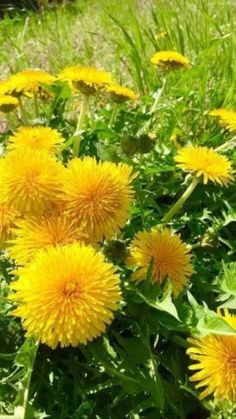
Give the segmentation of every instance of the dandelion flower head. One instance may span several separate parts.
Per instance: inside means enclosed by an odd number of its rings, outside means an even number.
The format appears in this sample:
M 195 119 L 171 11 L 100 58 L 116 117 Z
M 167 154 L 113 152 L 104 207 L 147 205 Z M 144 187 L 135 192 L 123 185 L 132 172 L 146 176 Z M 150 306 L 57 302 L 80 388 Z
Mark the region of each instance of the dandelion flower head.
M 62 145 L 64 140 L 61 134 L 56 130 L 49 127 L 40 126 L 36 126 L 30 127 L 22 127 L 18 128 L 16 132 L 11 136 L 9 137 L 8 141 L 7 150 L 22 149 L 28 148 L 33 151 L 38 150 L 44 150 L 53 153 L 59 151 Z
M 0 112 L 7 113 L 12 111 L 15 110 L 19 103 L 17 98 L 14 97 L 9 95 L 2 95 L 4 96 L 0 96 Z
M 133 177 L 131 173 L 133 168 L 125 164 L 121 163 L 117 165 L 110 162 L 97 162 L 94 158 L 86 157 L 83 160 L 77 159 L 72 160 L 64 174 L 62 189 L 64 196 L 66 209 L 73 219 L 77 219 L 79 224 L 83 225 L 86 231 L 93 241 L 99 241 L 104 238 L 109 239 L 123 228 L 129 216 L 130 212 L 133 194 L 133 190 L 131 184 Z
M 22 213 L 35 213 L 42 212 L 49 208 L 57 202 L 60 187 L 60 183 L 63 170 L 63 166 L 52 157 L 45 151 L 38 150 L 32 153 L 30 149 L 22 149 L 18 150 L 13 150 L 0 159 L 0 183 L 4 200 L 12 207 Z
M 33 261 L 18 271 L 19 279 L 12 283 L 12 289 L 16 291 L 10 298 L 17 301 L 18 305 L 13 314 L 20 317 L 27 336 L 31 336 L 53 348 L 59 344 L 63 347 L 71 345 L 86 344 L 102 334 L 113 319 L 114 313 L 119 307 L 121 296 L 118 277 L 112 264 L 106 262 L 103 255 L 94 251 L 93 247 L 77 244 L 73 244 L 62 247 L 51 247 L 37 253 Z
M 163 230 L 154 229 L 150 231 L 140 231 L 131 242 L 130 256 L 127 261 L 128 266 L 132 267 L 136 267 L 139 269 L 132 275 L 132 280 L 137 282 L 145 280 L 147 276 L 148 270 L 151 263 L 153 264 L 152 269 L 152 278 L 153 282 L 161 283 L 168 278 L 172 284 L 174 294 L 178 295 L 186 285 L 190 276 L 193 272 L 193 268 L 191 262 L 191 255 L 187 247 L 177 234 L 172 234 L 167 228 L 161 229 Z
M 0 80 L 0 96 L 9 95 L 10 91 L 11 93 L 10 80 L 8 79 L 3 79 L 5 80 Z
M 200 398 L 202 399 L 210 395 L 213 395 L 215 399 L 236 402 L 236 335 L 223 335 L 211 334 L 202 338 L 190 338 L 189 340 L 191 347 L 186 351 L 192 361 L 196 361 L 188 367 L 195 373 L 193 374 L 190 381 L 197 382 L 196 387 L 202 389 L 201 391 Z M 236 316 L 229 313 L 229 312 L 226 308 L 223 315 L 221 315 L 231 328 L 236 331 Z
M 162 51 L 155 53 L 151 58 L 151 63 L 157 66 L 167 69 L 167 70 L 172 69 L 188 68 L 190 65 L 190 61 L 186 57 L 179 53 L 174 51 Z
M 47 212 L 40 216 L 29 217 L 25 219 L 20 219 L 15 223 L 15 227 L 12 229 L 13 237 L 9 243 L 9 253 L 11 257 L 16 260 L 18 264 L 24 264 L 33 259 L 38 251 L 53 246 L 61 246 L 75 242 L 81 242 L 88 243 L 88 235 L 72 221 L 62 212 L 57 209 Z
M 231 110 L 223 109 L 215 109 L 209 113 L 210 116 L 214 116 L 217 117 L 220 125 L 225 128 L 231 132 L 236 132 L 236 112 Z
M 42 70 L 36 69 L 28 69 L 20 72 L 12 76 L 9 80 L 11 93 L 15 95 L 19 94 L 26 93 L 36 94 L 40 92 L 44 86 L 48 86 L 52 84 L 56 80 L 55 77 L 46 72 Z
M 233 179 L 232 175 L 233 171 L 231 163 L 228 158 L 222 155 L 210 148 L 203 146 L 195 146 L 189 145 L 179 150 L 175 158 L 176 161 L 179 167 L 184 170 L 195 174 L 198 178 L 202 177 L 204 185 L 210 181 L 218 183 L 222 186 L 226 185 Z
M 118 86 L 120 85 L 112 84 L 114 85 L 109 85 L 107 88 L 107 90 L 110 94 L 112 100 L 117 103 L 122 103 L 128 100 L 133 100 L 133 101 L 138 99 L 138 95 L 132 90 L 126 87 Z
M 108 85 L 114 83 L 109 73 L 99 69 L 90 67 L 72 66 L 73 67 L 68 67 L 63 70 L 59 75 L 59 79 L 65 80 L 65 81 L 69 82 L 70 86 L 74 88 L 84 94 L 92 94 L 99 90 L 104 88 Z

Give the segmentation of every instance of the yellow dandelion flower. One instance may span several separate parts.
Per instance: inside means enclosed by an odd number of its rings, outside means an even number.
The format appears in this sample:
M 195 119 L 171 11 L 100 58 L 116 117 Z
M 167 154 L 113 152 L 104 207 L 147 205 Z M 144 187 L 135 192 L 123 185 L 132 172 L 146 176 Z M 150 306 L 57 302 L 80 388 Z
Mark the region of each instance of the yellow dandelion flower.
M 77 219 L 79 224 L 84 225 L 85 230 L 93 241 L 99 241 L 104 238 L 109 239 L 124 226 L 128 218 L 133 194 L 133 190 L 130 184 L 132 180 L 131 172 L 132 168 L 125 164 L 116 164 L 109 162 L 99 162 L 98 164 L 94 158 L 87 157 L 82 160 L 73 158 L 64 174 L 62 189 L 65 197 L 65 204 L 68 212 L 73 219 Z
M 132 90 L 126 87 L 119 86 L 119 85 L 114 84 L 107 87 L 107 91 L 110 93 L 111 97 L 112 100 L 117 103 L 122 103 L 128 100 L 136 100 L 138 99 L 138 95 Z
M 18 216 L 18 213 L 11 208 L 9 206 L 6 202 L 0 202 L 0 248 L 3 248 L 11 235 L 11 229 Z
M 43 70 L 35 69 L 28 69 L 20 72 L 12 76 L 9 80 L 11 93 L 15 95 L 24 93 L 28 93 L 35 94 L 40 93 L 43 87 L 50 85 L 57 79 Z
M 69 82 L 70 86 L 72 86 L 79 91 L 84 94 L 92 94 L 110 84 L 114 83 L 110 75 L 106 72 L 99 69 L 94 68 L 90 67 L 72 66 L 73 67 L 68 67 L 63 70 L 59 75 L 59 79 Z
M 206 388 L 201 392 L 200 397 L 202 399 L 213 394 L 215 399 L 230 400 L 228 401 L 236 402 L 236 336 L 229 336 L 211 334 L 203 338 L 190 338 L 189 342 L 193 345 L 186 351 L 191 360 L 198 361 L 190 366 L 190 370 L 196 371 L 190 380 L 198 383 L 195 388 Z M 226 308 L 222 316 L 227 323 L 234 329 L 236 330 L 236 316 L 231 315 Z
M 4 96 L 0 96 L 0 112 L 7 113 L 12 111 L 15 110 L 19 103 L 17 98 L 16 98 L 12 96 L 6 95 L 2 95 Z
M 6 80 L 0 80 L 0 96 L 7 95 L 11 92 L 10 83 L 9 79 L 4 79 Z
M 151 58 L 151 63 L 158 66 L 168 69 L 172 69 L 187 68 L 190 66 L 190 61 L 186 57 L 179 53 L 174 51 L 162 51 L 155 53 Z
M 38 150 L 33 153 L 30 149 L 12 151 L 0 160 L 0 182 L 2 195 L 6 201 L 11 206 L 23 214 L 29 212 L 35 213 L 42 212 L 58 201 L 58 193 L 60 186 L 60 182 L 63 166 L 52 157 L 45 151 Z
M 61 134 L 56 130 L 49 127 L 39 126 L 32 127 L 20 127 L 13 135 L 9 137 L 8 141 L 7 150 L 22 149 L 29 148 L 34 151 L 37 150 L 44 150 L 50 152 L 55 152 L 59 151 L 61 147 L 64 140 Z
M 168 229 L 165 228 L 161 230 L 155 229 L 149 231 L 142 231 L 137 234 L 131 243 L 130 256 L 127 261 L 128 266 L 140 268 L 132 275 L 132 280 L 137 282 L 145 280 L 151 262 L 153 263 L 152 270 L 152 274 L 153 282 L 157 282 L 161 283 L 167 278 L 171 281 L 173 288 L 173 294 L 178 295 L 186 285 L 189 278 L 193 271 L 191 263 L 191 256 L 187 247 L 180 239 L 179 235 L 171 233 Z
M 24 264 L 33 259 L 38 251 L 53 246 L 61 246 L 78 241 L 81 242 L 88 243 L 88 236 L 72 221 L 64 214 L 56 210 L 47 212 L 38 217 L 33 217 L 16 221 L 15 226 L 12 230 L 14 237 L 9 243 L 10 244 L 9 251 L 10 257 L 16 260 L 20 264 Z
M 106 325 L 110 324 L 114 316 L 113 311 L 118 309 L 121 296 L 119 285 L 119 279 L 112 264 L 105 262 L 104 256 L 100 252 L 96 253 L 92 247 L 78 244 L 74 244 L 61 247 L 52 247 L 47 250 L 38 252 L 34 260 L 19 270 L 19 280 L 12 283 L 12 288 L 17 292 L 10 297 L 20 303 L 13 313 L 22 319 L 23 326 L 26 330 L 26 336 L 32 336 L 53 348 L 59 344 L 63 347 L 71 345 L 76 346 L 81 343 L 85 344 L 105 332 Z
M 218 183 L 222 186 L 226 185 L 233 179 L 232 174 L 233 171 L 231 163 L 227 157 L 221 155 L 212 149 L 202 146 L 195 146 L 189 145 L 179 150 L 175 158 L 176 162 L 177 162 L 179 167 L 185 170 L 194 174 L 198 177 L 203 177 L 203 183 L 206 184 L 210 181 Z
M 210 116 L 214 116 L 218 118 L 219 122 L 220 125 L 225 128 L 231 132 L 236 132 L 236 112 L 231 110 L 223 109 L 216 109 L 208 113 Z

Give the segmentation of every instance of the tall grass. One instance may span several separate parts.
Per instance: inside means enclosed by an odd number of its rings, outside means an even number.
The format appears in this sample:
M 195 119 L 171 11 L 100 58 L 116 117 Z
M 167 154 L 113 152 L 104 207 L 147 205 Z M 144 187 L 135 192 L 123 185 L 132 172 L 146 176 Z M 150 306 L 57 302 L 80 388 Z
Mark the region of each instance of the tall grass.
M 61 66 L 75 62 L 88 63 L 109 67 L 119 74 L 124 70 L 124 78 L 131 77 L 142 93 L 153 84 L 154 74 L 148 63 L 150 54 L 156 50 L 163 49 L 173 49 L 190 55 L 196 63 L 200 57 L 203 68 L 196 67 L 195 71 L 203 71 L 205 75 L 209 55 L 211 55 L 210 68 L 214 69 L 213 77 L 220 68 L 225 78 L 233 77 L 233 54 L 235 43 L 235 30 L 233 24 L 235 13 L 235 6 L 233 0 L 171 0 L 167 2 L 163 0 L 130 0 L 117 2 L 116 0 L 96 2 L 92 0 L 80 0 L 54 10 L 50 10 L 35 14 L 31 13 L 26 16 L 16 16 L 11 19 L 6 17 L 0 24 L 0 37 L 1 45 L 0 50 L 1 68 L 4 74 L 9 69 L 17 70 L 25 66 L 43 66 L 54 71 Z M 166 37 L 158 39 L 158 33 L 163 31 L 167 33 Z
M 209 109 L 222 106 L 235 107 L 235 83 L 236 73 L 235 69 L 236 33 L 234 22 L 236 11 L 235 3 L 230 0 L 152 0 L 123 0 L 119 2 L 115 0 L 97 2 L 93 0 L 80 0 L 52 10 L 45 10 L 40 13 L 31 13 L 26 16 L 17 15 L 13 18 L 6 17 L 0 24 L 0 62 L 1 78 L 6 77 L 8 72 L 15 72 L 26 67 L 42 67 L 54 73 L 64 66 L 76 63 L 98 66 L 112 72 L 121 83 L 131 85 L 142 95 L 151 92 L 155 93 L 161 86 L 163 77 L 149 63 L 150 56 L 156 51 L 166 49 L 177 50 L 187 55 L 194 65 L 190 71 L 182 73 L 172 73 L 166 87 L 168 94 L 165 101 L 165 91 L 159 111 L 166 117 L 166 127 L 170 136 L 175 132 L 197 137 L 202 144 L 209 139 L 205 115 Z M 167 97 L 174 99 L 170 107 Z M 160 33 L 166 35 L 161 38 Z
M 151 92 L 155 93 L 162 85 L 163 75 L 155 70 L 149 63 L 150 56 L 156 51 L 166 49 L 177 50 L 187 55 L 194 65 L 189 72 L 171 74 L 166 87 L 167 96 L 165 102 L 165 91 L 159 111 L 161 116 L 166 120 L 166 129 L 170 136 L 178 132 L 183 136 L 194 136 L 200 143 L 209 142 L 208 122 L 205 116 L 209 109 L 222 106 L 235 107 L 235 93 L 236 64 L 235 56 L 236 46 L 234 21 L 236 13 L 236 4 L 231 0 L 145 0 L 123 0 L 119 2 L 115 0 L 97 2 L 93 0 L 80 0 L 52 10 L 45 10 L 40 13 L 31 13 L 26 16 L 17 15 L 13 18 L 6 17 L 0 24 L 0 62 L 1 78 L 6 77 L 8 72 L 14 72 L 26 67 L 42 67 L 55 73 L 64 66 L 76 63 L 98 66 L 112 72 L 121 83 L 131 85 L 142 95 Z M 169 96 L 173 99 L 169 105 Z M 164 33 L 164 37 L 159 36 Z

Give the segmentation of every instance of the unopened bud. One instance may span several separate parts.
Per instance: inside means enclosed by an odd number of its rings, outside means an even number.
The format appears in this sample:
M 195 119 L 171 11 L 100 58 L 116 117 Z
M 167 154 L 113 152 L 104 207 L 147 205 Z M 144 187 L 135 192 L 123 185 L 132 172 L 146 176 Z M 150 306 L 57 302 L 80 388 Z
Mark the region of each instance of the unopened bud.
M 154 139 L 147 135 L 148 134 L 144 134 L 139 137 L 139 147 L 138 151 L 142 154 L 145 154 L 149 152 L 155 147 L 155 143 Z
M 139 150 L 139 139 L 136 138 L 136 137 L 129 135 L 128 136 L 124 136 L 121 141 L 121 148 L 124 153 L 128 155 L 131 155 L 137 153 Z
M 104 251 L 105 256 L 110 260 L 118 262 L 122 262 L 126 259 L 127 253 L 127 248 L 124 242 L 120 240 L 113 240 L 109 242 L 105 248 Z

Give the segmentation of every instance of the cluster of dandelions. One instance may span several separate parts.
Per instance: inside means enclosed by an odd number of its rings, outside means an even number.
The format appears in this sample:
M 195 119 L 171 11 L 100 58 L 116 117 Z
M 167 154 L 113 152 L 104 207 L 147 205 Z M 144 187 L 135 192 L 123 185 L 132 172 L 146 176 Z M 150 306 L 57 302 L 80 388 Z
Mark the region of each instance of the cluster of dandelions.
M 24 100 L 33 100 L 37 115 L 40 98 L 50 97 L 51 91 L 47 92 L 47 87 L 59 82 L 68 83 L 74 95 L 81 94 L 83 103 L 73 141 L 72 159 L 64 164 L 61 153 L 65 143 L 62 135 L 51 127 L 37 126 L 21 126 L 8 139 L 5 151 L 0 161 L 0 183 L 1 187 L 0 218 L 1 245 L 7 256 L 15 261 L 16 267 L 14 273 L 17 279 L 10 284 L 13 291 L 10 297 L 16 305 L 13 314 L 20 317 L 27 336 L 31 337 L 52 347 L 85 344 L 103 333 L 114 317 L 114 312 L 119 309 L 122 299 L 119 275 L 112 263 L 108 262 L 103 253 L 104 241 L 116 238 L 132 216 L 132 203 L 135 199 L 133 180 L 139 174 L 133 172 L 133 168 L 124 163 L 101 162 L 90 156 L 78 157 L 80 146 L 80 135 L 90 96 L 105 90 L 116 104 L 139 98 L 131 89 L 117 85 L 109 74 L 98 69 L 75 66 L 64 69 L 57 78 L 41 70 L 25 70 L 0 83 L 0 112 L 11 112 L 19 106 L 22 122 L 27 120 L 24 105 Z M 190 247 L 181 240 L 180 236 L 165 226 L 179 210 L 199 183 L 213 182 L 226 187 L 233 178 L 232 164 L 227 158 L 211 148 L 195 145 L 188 145 L 178 150 L 175 159 L 177 166 L 193 177 L 187 189 L 154 229 L 150 231 L 140 231 L 132 238 L 126 262 L 132 273 L 130 280 L 138 283 L 146 279 L 151 267 L 151 281 L 164 285 L 169 279 L 175 297 L 185 290 L 190 280 L 193 269 Z M 202 397 L 213 393 L 215 397 L 236 401 L 236 372 L 235 367 L 236 337 L 211 335 L 204 338 L 191 338 L 188 353 L 191 359 L 198 362 L 189 367 L 193 370 L 199 370 L 192 377 L 192 381 L 199 381 L 198 387 L 205 387 Z M 152 56 L 151 63 L 166 70 L 190 67 L 189 59 L 174 51 L 161 51 Z M 219 118 L 223 126 L 233 131 L 235 122 L 233 111 L 219 110 L 211 113 Z M 226 310 L 223 317 L 232 328 L 236 329 L 235 317 Z M 223 379 L 227 381 L 227 392 L 223 387 Z
M 59 342 L 63 346 L 87 342 L 102 333 L 113 317 L 113 311 L 118 308 L 120 299 L 119 279 L 113 266 L 106 262 L 101 252 L 95 250 L 96 246 L 104 238 L 109 239 L 123 227 L 130 213 L 131 200 L 133 196 L 131 168 L 124 164 L 117 165 L 107 162 L 101 163 L 90 157 L 72 159 L 66 167 L 53 155 L 42 149 L 18 148 L 8 152 L 0 161 L 0 182 L 3 187 L 2 204 L 2 224 L 5 220 L 4 239 L 9 256 L 21 267 L 15 273 L 20 278 L 11 285 L 17 292 L 11 297 L 20 303 L 14 313 L 21 317 L 28 336 L 33 336 L 52 347 L 56 347 Z M 10 216 L 6 226 L 6 210 Z M 44 128 L 36 128 L 43 135 Z M 33 132 L 30 127 L 29 136 Z

